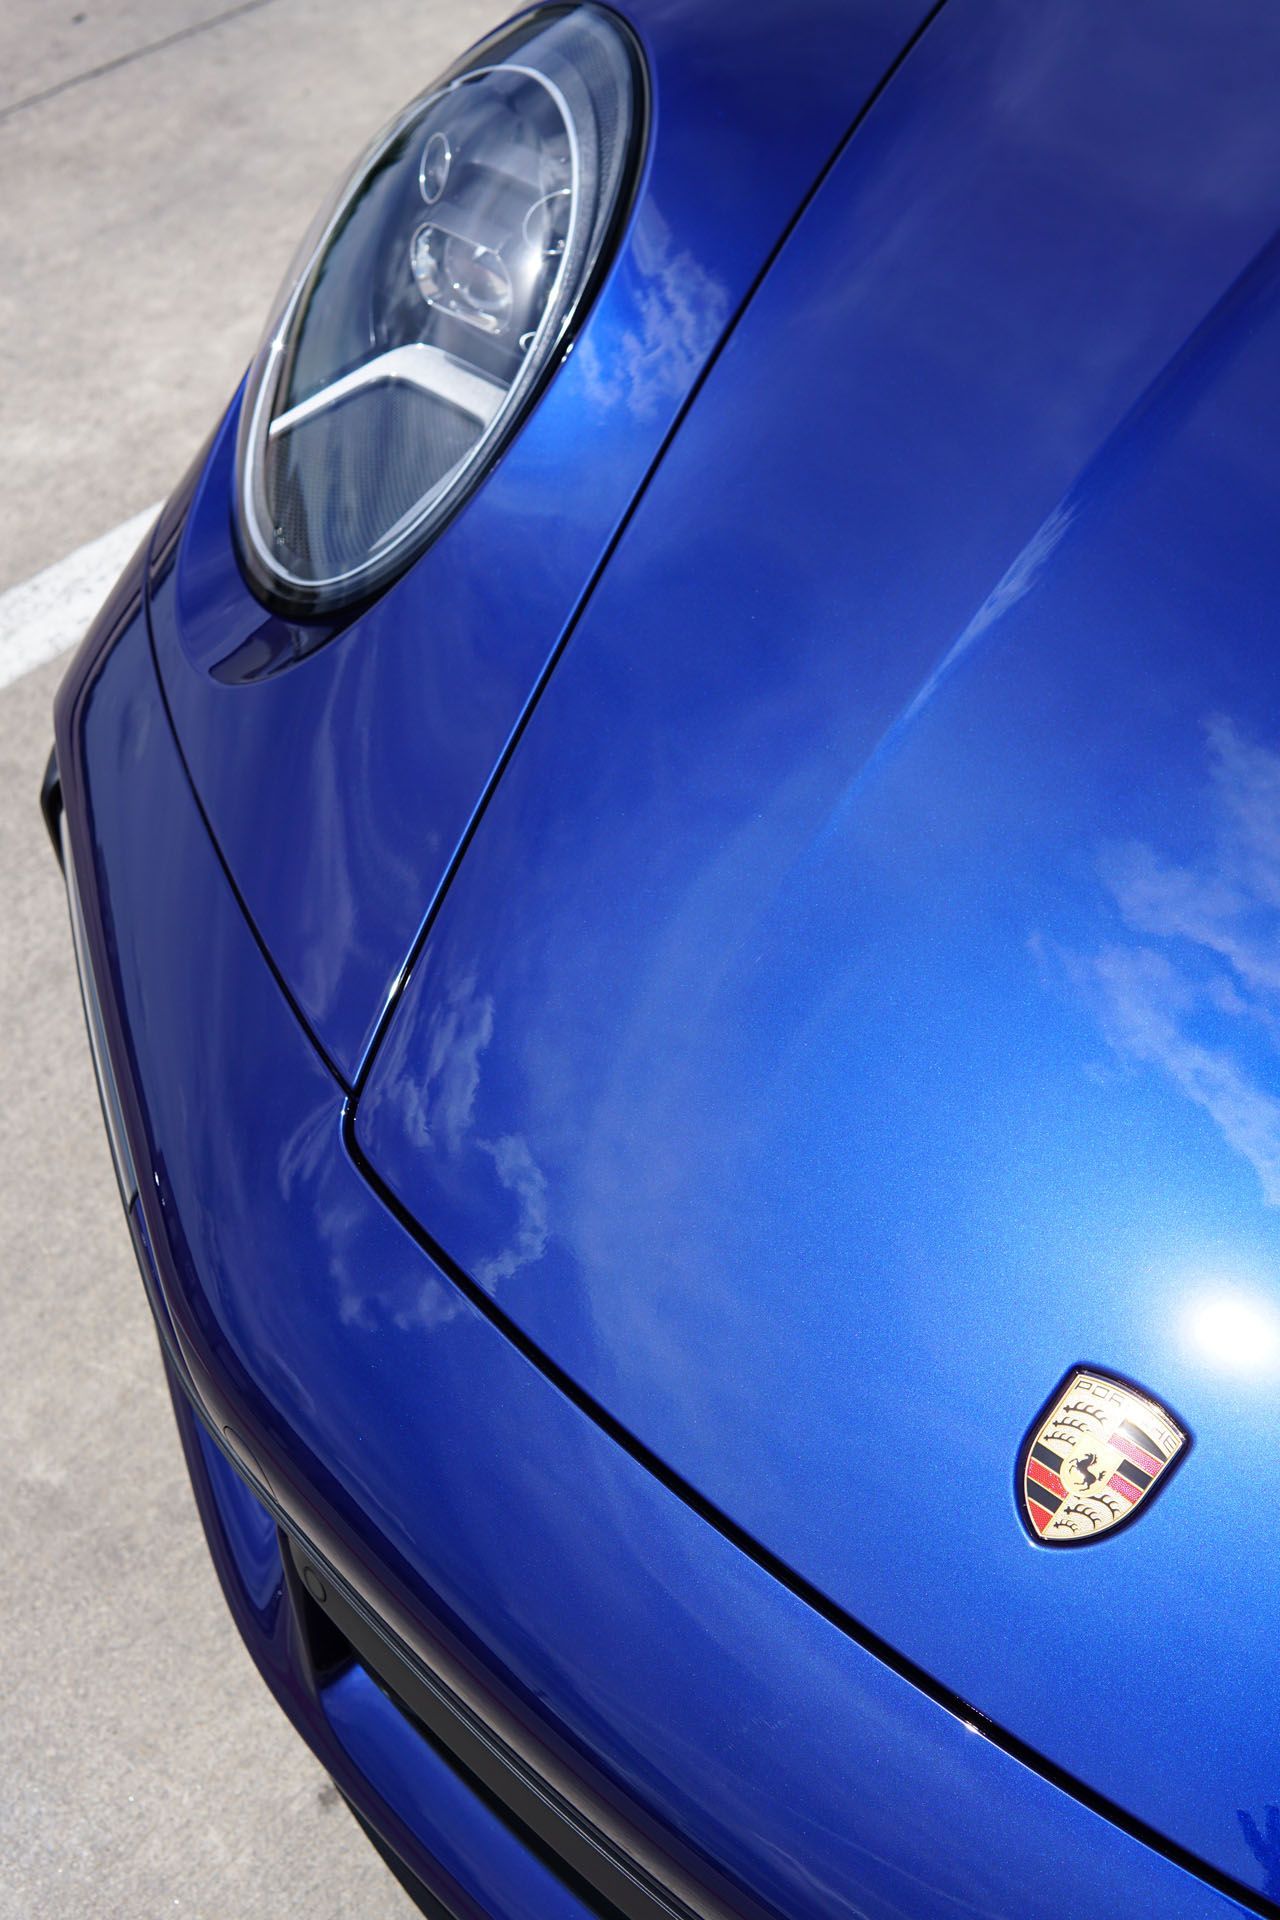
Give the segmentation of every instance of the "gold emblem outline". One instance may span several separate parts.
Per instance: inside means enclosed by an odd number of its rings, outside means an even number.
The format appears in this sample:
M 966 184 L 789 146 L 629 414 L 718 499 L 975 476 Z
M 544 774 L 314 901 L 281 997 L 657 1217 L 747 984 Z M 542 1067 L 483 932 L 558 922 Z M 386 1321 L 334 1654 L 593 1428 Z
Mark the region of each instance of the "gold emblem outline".
M 1118 1535 L 1144 1515 L 1189 1454 L 1195 1444 L 1194 1435 L 1183 1419 L 1146 1387 L 1110 1367 L 1082 1361 L 1068 1367 L 1041 1404 L 1025 1432 L 1015 1460 L 1015 1503 L 1025 1534 L 1035 1546 L 1054 1551 L 1090 1546 Z M 1131 1395 L 1152 1409 L 1180 1439 L 1180 1444 L 1153 1483 L 1130 1510 L 1103 1527 L 1074 1537 L 1045 1539 L 1036 1529 L 1027 1505 L 1026 1471 L 1033 1450 L 1057 1405 L 1082 1377 L 1099 1381 Z

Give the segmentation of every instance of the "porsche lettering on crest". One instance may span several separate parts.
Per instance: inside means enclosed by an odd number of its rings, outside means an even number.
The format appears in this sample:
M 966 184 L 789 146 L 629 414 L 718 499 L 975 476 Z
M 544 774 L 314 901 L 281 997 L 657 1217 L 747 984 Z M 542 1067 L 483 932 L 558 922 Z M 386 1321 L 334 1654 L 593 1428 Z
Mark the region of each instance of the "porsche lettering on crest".
M 1156 1401 L 1121 1382 L 1096 1372 L 1079 1370 L 1073 1374 L 1029 1439 L 1020 1471 L 1023 1512 L 1033 1536 L 1049 1546 L 1067 1546 L 1094 1540 L 1132 1517 L 1175 1464 L 1186 1445 L 1187 1435 Z

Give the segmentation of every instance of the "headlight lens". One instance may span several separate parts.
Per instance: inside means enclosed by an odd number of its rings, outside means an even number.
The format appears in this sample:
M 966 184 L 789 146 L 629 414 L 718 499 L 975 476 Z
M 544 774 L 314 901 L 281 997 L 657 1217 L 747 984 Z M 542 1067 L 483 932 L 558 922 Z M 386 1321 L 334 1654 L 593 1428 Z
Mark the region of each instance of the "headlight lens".
M 376 591 L 424 547 L 487 468 L 566 342 L 566 332 L 583 303 L 634 175 L 638 59 L 623 29 L 600 10 L 584 7 L 533 15 L 479 49 L 401 114 L 364 157 L 312 231 L 251 370 L 242 408 L 238 450 L 239 533 L 246 563 L 258 586 L 296 612 L 324 613 Z

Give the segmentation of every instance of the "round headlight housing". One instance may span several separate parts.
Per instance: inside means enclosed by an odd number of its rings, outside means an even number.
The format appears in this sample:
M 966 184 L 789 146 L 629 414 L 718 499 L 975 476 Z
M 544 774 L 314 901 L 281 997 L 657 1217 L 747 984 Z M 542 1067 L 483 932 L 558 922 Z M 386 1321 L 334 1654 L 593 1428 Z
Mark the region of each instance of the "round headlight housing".
M 396 118 L 348 177 L 304 246 L 250 372 L 242 405 L 238 445 L 238 529 L 245 565 L 263 595 L 300 615 L 327 613 L 374 594 L 426 546 L 489 467 L 559 356 L 592 288 L 634 179 L 639 116 L 639 59 L 625 29 L 601 9 L 585 6 L 535 13 L 486 43 Z

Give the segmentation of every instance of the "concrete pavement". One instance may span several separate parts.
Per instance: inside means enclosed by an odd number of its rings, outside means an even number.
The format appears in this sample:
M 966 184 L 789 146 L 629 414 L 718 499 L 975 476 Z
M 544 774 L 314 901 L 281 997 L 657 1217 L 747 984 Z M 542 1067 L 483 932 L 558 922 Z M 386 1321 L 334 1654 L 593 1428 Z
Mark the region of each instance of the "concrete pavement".
M 35 806 L 61 659 L 0 686 L 0 1196 L 0 1360 L 0 1657 L 0 1920 L 187 1914 L 215 1920 L 405 1916 L 411 1910 L 263 1689 L 226 1615 L 197 1524 L 101 1128 L 77 996 L 62 891 Z M 383 0 L 354 9 L 329 0 L 263 0 L 219 10 L 215 0 L 6 1 L 0 33 L 0 592 L 106 532 L 169 490 L 231 393 L 294 247 L 335 174 L 415 88 L 506 10 L 483 0 Z
M 315 211 L 342 170 L 404 101 L 508 10 L 501 0 L 260 0 L 220 11 L 215 0 L 133 0 L 107 8 L 85 0 L 6 0 L 0 16 L 0 439 L 0 589 L 28 576 L 168 492 L 225 404 L 259 336 L 270 302 Z

